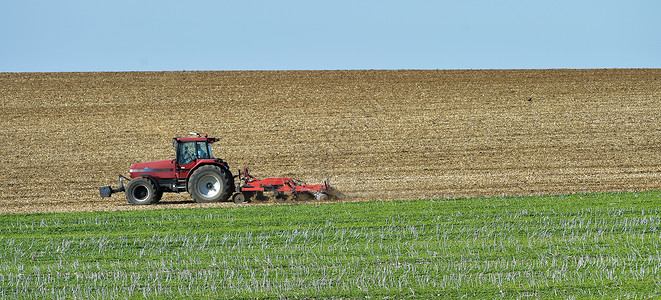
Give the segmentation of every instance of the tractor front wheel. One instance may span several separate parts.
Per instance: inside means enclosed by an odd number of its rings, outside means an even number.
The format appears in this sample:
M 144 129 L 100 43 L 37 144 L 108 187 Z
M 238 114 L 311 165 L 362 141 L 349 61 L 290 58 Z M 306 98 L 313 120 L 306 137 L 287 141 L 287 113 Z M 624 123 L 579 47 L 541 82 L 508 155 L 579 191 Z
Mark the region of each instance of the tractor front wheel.
M 151 204 L 155 202 L 156 190 L 153 184 L 149 179 L 143 177 L 139 177 L 130 181 L 127 186 L 125 190 L 126 198 L 130 204 L 139 205 L 147 205 Z
M 227 201 L 231 194 L 233 186 L 232 187 L 228 181 L 228 177 L 225 173 L 230 171 L 224 170 L 217 166 L 213 165 L 207 165 L 201 167 L 190 176 L 188 184 L 188 191 L 196 202 L 205 203 L 224 201 Z

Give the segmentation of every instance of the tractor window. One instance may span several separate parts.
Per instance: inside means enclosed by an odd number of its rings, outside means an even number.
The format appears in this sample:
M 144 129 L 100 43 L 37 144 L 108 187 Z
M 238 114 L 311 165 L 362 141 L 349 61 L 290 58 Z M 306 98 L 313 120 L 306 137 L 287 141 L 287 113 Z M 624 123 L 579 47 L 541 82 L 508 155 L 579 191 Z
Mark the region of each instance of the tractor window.
M 197 142 L 197 154 L 198 158 L 202 159 L 206 159 L 210 158 L 209 150 L 208 144 L 205 142 Z
M 196 159 L 195 146 L 195 142 L 180 142 L 179 145 L 180 145 L 179 154 L 179 163 L 180 165 L 184 165 L 188 164 L 192 162 Z

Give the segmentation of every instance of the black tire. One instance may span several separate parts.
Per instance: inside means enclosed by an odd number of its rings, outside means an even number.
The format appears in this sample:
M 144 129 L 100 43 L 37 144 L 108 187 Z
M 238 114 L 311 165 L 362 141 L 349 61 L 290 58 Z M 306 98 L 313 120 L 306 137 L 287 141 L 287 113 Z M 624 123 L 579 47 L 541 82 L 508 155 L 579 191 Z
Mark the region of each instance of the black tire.
M 155 188 L 154 184 L 148 179 L 143 177 L 139 177 L 130 181 L 127 186 L 125 190 L 125 194 L 127 199 L 130 204 L 137 205 L 148 205 L 153 203 L 156 195 Z
M 231 186 L 226 173 L 230 172 L 213 165 L 208 165 L 198 168 L 189 178 L 188 187 L 188 191 L 196 202 L 203 203 L 207 203 L 223 201 L 227 201 L 231 195 L 234 188 L 232 184 Z
M 242 193 L 238 192 L 232 195 L 232 201 L 236 204 L 241 204 L 245 202 L 245 197 Z
M 160 202 L 160 199 L 161 201 L 163 195 L 163 191 L 159 191 L 161 190 L 155 192 L 155 194 L 154 199 L 152 203 L 154 204 Z
M 236 192 L 236 186 L 234 177 L 231 172 L 232 171 L 226 170 L 225 169 L 225 173 L 229 187 L 229 191 L 230 195 Z

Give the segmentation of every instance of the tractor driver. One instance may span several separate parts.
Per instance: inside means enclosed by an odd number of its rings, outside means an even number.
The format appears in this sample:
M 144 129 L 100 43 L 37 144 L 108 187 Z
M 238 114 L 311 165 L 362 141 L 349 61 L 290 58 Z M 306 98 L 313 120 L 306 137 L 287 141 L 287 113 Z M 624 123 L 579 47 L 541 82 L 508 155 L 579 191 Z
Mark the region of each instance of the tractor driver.
M 197 148 L 198 158 L 203 159 L 208 159 L 209 157 L 209 155 L 207 153 L 205 147 L 206 149 L 207 144 L 205 143 L 197 143 Z
M 185 165 L 190 163 L 196 159 L 194 148 L 196 143 L 192 142 L 183 142 L 181 146 L 181 153 L 180 164 Z

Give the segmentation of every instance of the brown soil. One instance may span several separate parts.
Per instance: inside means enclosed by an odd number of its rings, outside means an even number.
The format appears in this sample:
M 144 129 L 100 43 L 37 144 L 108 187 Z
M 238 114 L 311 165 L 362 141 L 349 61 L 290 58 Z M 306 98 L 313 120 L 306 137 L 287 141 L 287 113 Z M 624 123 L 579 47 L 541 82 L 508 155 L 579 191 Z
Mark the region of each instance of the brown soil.
M 122 194 L 100 199 L 97 187 L 111 184 L 117 187 L 117 173 L 127 174 L 130 163 L 173 157 L 171 138 L 197 131 L 222 138 L 214 147 L 215 155 L 228 161 L 233 169 L 248 164 L 256 177 L 294 177 L 317 184 L 328 176 L 339 190 L 356 198 L 375 199 L 524 195 L 661 189 L 661 69 L 609 69 L 599 70 L 331 71 L 154 72 L 98 73 L 1 73 L 0 78 L 1 137 L 0 210 L 5 213 L 67 211 L 145 209 L 129 205 Z M 148 208 L 219 206 L 234 204 L 195 204 L 187 194 L 165 194 L 162 204 Z

